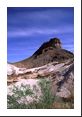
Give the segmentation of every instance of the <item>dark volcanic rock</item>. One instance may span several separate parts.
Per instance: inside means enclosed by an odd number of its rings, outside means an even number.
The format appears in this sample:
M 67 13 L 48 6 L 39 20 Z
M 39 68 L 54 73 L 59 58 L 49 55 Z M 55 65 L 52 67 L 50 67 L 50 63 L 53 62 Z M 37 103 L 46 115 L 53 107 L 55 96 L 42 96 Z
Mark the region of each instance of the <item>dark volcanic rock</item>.
M 33 55 L 37 55 L 42 54 L 43 50 L 47 51 L 47 48 L 52 48 L 50 47 L 57 48 L 61 48 L 61 43 L 59 39 L 57 38 L 52 38 L 54 39 L 50 39 L 50 41 L 43 43 L 41 46 Z

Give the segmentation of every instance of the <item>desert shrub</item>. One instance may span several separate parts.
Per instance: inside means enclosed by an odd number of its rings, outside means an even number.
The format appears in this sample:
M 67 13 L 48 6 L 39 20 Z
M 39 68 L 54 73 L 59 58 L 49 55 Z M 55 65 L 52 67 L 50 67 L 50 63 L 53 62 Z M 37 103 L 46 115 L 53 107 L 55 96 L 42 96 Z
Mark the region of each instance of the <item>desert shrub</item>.
M 8 95 L 7 96 L 7 105 L 8 107 L 6 108 L 18 108 L 16 109 L 21 108 L 50 108 L 50 106 L 53 102 L 54 101 L 54 97 L 51 93 L 50 88 L 50 81 L 49 80 L 41 79 L 39 83 L 38 81 L 38 85 L 40 86 L 42 94 L 39 98 L 39 99 L 38 103 L 37 101 L 33 101 L 33 102 L 27 104 L 23 103 L 20 103 L 16 100 L 20 100 L 22 97 L 26 100 L 26 96 L 28 96 L 28 95 L 34 98 L 37 98 L 36 94 L 35 96 L 33 92 L 35 89 L 37 92 L 38 88 L 37 90 L 36 86 L 34 86 L 33 90 L 29 87 L 31 86 L 25 85 L 27 86 L 21 85 L 21 88 L 19 88 L 15 86 L 14 85 L 13 91 L 13 95 L 12 96 Z
M 51 84 L 50 80 L 42 79 L 39 83 L 39 85 L 41 88 L 42 95 L 39 100 L 40 100 L 41 104 L 42 104 L 42 108 L 51 108 L 52 103 L 53 103 L 55 98 L 52 94 L 51 89 Z
M 13 94 L 11 95 L 7 95 L 7 108 L 11 108 L 11 109 L 15 108 L 19 109 L 17 108 L 26 108 L 26 104 L 20 103 L 17 101 L 20 100 L 22 98 L 24 98 L 26 102 L 27 99 L 26 98 L 27 95 L 32 96 L 33 95 L 33 91 L 31 89 L 29 85 L 21 85 L 21 87 L 20 88 L 15 86 L 13 88 Z
M 34 91 L 38 92 L 38 90 L 36 86 L 37 85 L 33 86 L 33 89 L 31 89 L 30 85 L 21 85 L 21 88 L 19 88 L 15 86 L 14 85 L 13 91 L 13 95 L 7 95 L 7 108 L 10 109 L 51 109 L 56 108 L 54 109 L 58 108 L 62 109 L 65 108 L 63 109 L 68 108 L 73 108 L 73 103 L 69 102 L 68 100 L 68 102 L 61 100 L 63 99 L 56 96 L 53 96 L 51 92 L 51 83 L 49 79 L 48 81 L 45 77 L 45 79 L 41 79 L 38 83 L 38 84 L 40 87 L 42 94 L 39 98 L 37 102 L 35 99 L 37 99 L 37 95 L 34 94 Z M 33 98 L 33 101 L 29 103 L 30 102 L 27 102 L 27 98 L 25 97 L 29 96 Z M 25 100 L 23 101 L 28 103 L 20 103 L 21 102 L 17 100 L 21 100 L 19 99 L 23 98 Z

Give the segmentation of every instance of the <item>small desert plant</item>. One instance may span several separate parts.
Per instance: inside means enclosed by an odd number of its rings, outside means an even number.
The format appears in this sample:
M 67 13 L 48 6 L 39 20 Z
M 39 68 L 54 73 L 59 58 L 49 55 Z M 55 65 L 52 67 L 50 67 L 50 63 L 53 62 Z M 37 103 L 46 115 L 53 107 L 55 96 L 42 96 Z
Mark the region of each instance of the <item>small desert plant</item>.
M 45 79 L 41 79 L 38 83 L 37 86 L 38 84 L 39 85 L 41 92 L 41 94 L 38 99 L 37 97 L 38 96 L 34 94 L 34 92 L 38 92 L 38 89 L 35 84 L 35 86 L 33 86 L 33 90 L 30 86 L 31 85 L 21 85 L 21 88 L 19 88 L 15 86 L 14 86 L 13 90 L 13 94 L 11 95 L 7 95 L 7 108 L 10 109 L 51 109 L 56 108 L 54 109 L 59 108 L 61 109 L 66 108 L 73 108 L 73 103 L 69 102 L 66 102 L 64 101 L 60 98 L 56 96 L 53 96 L 51 92 L 51 84 L 50 79 L 49 81 L 46 77 Z M 33 101 L 29 103 L 27 100 L 28 96 L 30 96 L 33 100 Z M 19 101 L 22 99 L 23 99 L 23 101 Z M 37 98 L 38 100 L 38 101 L 36 100 Z
M 16 108 L 26 108 L 25 102 L 24 104 L 22 103 L 18 103 L 21 102 L 17 100 L 21 100 L 22 97 L 25 101 L 27 100 L 26 97 L 27 95 L 32 96 L 33 95 L 33 91 L 31 89 L 29 85 L 21 85 L 21 87 L 19 88 L 15 86 L 13 88 L 13 92 L 12 90 L 13 94 L 11 95 L 7 95 L 7 104 L 8 108 L 13 108 L 11 109 Z
M 42 95 L 39 100 L 40 100 L 41 104 L 42 104 L 42 108 L 51 108 L 51 106 L 53 103 L 55 98 L 52 94 L 51 89 L 51 84 L 50 80 L 42 79 L 41 80 L 39 83 L 39 85 L 41 88 Z
M 39 99 L 38 103 L 37 101 L 33 101 L 33 102 L 27 104 L 23 103 L 19 103 L 18 99 L 19 101 L 23 96 L 24 100 L 28 100 L 26 98 L 26 96 L 30 96 L 34 98 L 34 96 L 35 96 L 36 99 L 37 97 L 38 96 L 34 95 L 32 88 L 31 90 L 30 86 L 26 85 L 27 86 L 21 85 L 21 88 L 19 88 L 15 86 L 14 85 L 13 91 L 13 95 L 12 96 L 8 95 L 7 98 L 8 109 L 9 108 L 18 108 L 16 109 L 21 108 L 50 108 L 50 106 L 53 102 L 54 101 L 54 97 L 51 93 L 50 88 L 50 81 L 49 80 L 41 79 L 39 83 L 38 81 L 38 85 L 40 86 L 42 94 L 39 98 Z M 33 89 L 37 91 L 38 89 L 37 90 L 36 86 L 34 86 Z

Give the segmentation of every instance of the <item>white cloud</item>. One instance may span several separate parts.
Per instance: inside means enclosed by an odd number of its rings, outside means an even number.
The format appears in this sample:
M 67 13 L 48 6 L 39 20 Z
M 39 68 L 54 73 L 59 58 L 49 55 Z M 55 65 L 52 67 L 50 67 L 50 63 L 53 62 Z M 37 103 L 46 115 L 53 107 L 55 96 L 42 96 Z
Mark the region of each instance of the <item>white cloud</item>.
M 63 26 L 65 27 L 57 28 L 51 28 L 53 29 L 49 28 L 51 29 L 47 28 L 33 28 L 31 29 L 32 28 L 28 29 L 24 30 L 26 29 L 22 30 L 17 30 L 9 31 L 8 33 L 8 37 L 19 37 L 23 36 L 21 37 L 27 36 L 31 36 L 37 34 L 44 34 L 42 35 L 51 34 L 59 34 L 64 33 L 62 34 L 69 33 L 73 33 L 73 27 L 67 26 L 68 27 Z

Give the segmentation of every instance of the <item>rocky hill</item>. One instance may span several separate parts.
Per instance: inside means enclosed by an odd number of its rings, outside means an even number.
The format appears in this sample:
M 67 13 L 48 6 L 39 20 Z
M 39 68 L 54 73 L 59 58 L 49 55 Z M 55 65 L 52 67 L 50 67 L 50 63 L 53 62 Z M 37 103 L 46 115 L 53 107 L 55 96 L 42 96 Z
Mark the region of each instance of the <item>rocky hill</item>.
M 51 91 L 53 95 L 53 96 L 57 96 L 65 99 L 69 99 L 69 100 L 74 98 L 74 60 L 73 56 L 74 57 L 73 53 L 70 52 L 64 49 L 62 49 L 62 46 L 60 40 L 56 38 L 54 38 L 49 41 L 49 42 L 44 43 L 31 57 L 27 59 L 17 63 L 11 64 L 7 64 L 7 75 L 8 91 L 8 95 L 12 95 L 13 88 L 14 86 L 19 87 L 21 87 L 22 84 L 25 85 L 29 84 L 33 90 L 34 85 L 35 86 L 37 87 L 39 92 L 34 92 L 37 96 L 38 98 L 41 94 L 42 95 L 41 89 L 38 84 L 38 81 L 42 80 L 40 79 L 45 79 L 50 81 L 51 83 L 50 88 L 51 86 Z M 33 97 L 27 97 L 28 101 L 30 100 L 33 101 L 32 98 Z
M 43 43 L 39 49 L 30 57 L 29 58 L 19 62 L 13 64 L 16 66 L 21 68 L 22 67 L 28 68 L 39 67 L 47 64 L 54 61 L 61 62 L 69 59 L 74 57 L 73 53 L 62 48 L 62 46 L 61 41 L 57 38 L 54 38 L 50 39 L 50 41 Z

